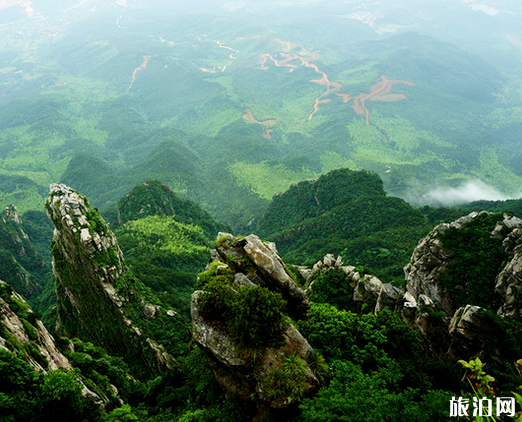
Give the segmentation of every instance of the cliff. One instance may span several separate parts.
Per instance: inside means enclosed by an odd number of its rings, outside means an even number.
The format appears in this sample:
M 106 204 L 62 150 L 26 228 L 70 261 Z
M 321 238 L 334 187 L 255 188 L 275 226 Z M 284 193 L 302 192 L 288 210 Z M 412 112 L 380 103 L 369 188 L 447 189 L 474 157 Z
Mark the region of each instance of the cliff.
M 123 357 L 134 366 L 135 372 L 154 374 L 163 372 L 172 366 L 171 360 L 162 347 L 146 334 L 146 327 L 142 320 L 149 306 L 137 292 L 142 286 L 126 273 L 126 266 L 115 236 L 96 210 L 91 207 L 86 197 L 63 184 L 52 184 L 46 204 L 47 212 L 55 227 L 52 248 L 53 271 L 57 279 L 58 313 L 58 321 L 57 332 L 61 335 L 72 337 L 76 336 L 104 347 L 111 353 Z
M 8 350 L 14 354 L 20 356 L 38 370 L 73 369 L 68 359 L 56 348 L 53 338 L 36 315 L 22 297 L 15 292 L 9 284 L 0 280 L 0 348 Z
M 516 360 L 521 347 L 519 335 L 509 334 L 509 330 L 515 332 L 521 317 L 521 306 L 518 296 L 522 274 L 520 251 L 522 219 L 504 214 L 492 214 L 484 211 L 471 213 L 452 222 L 439 225 L 429 234 L 419 242 L 405 271 L 407 284 L 404 299 L 403 316 L 419 334 L 430 354 L 443 360 L 452 361 L 477 357 L 489 358 L 499 363 Z

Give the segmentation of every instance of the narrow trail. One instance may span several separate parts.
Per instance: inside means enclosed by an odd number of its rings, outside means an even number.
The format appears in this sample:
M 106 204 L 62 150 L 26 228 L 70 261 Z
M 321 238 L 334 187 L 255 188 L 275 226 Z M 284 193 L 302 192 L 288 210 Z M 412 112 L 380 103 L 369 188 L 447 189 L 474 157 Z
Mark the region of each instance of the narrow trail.
M 367 125 L 370 125 L 370 113 L 365 104 L 366 100 L 379 101 L 398 101 L 407 98 L 405 94 L 395 94 L 390 92 L 394 84 L 403 84 L 411 86 L 415 85 L 415 83 L 404 80 L 388 80 L 385 75 L 382 75 L 379 81 L 370 87 L 370 93 L 360 93 L 354 97 L 354 103 L 352 107 L 357 114 L 365 116 Z
M 272 139 L 272 137 L 271 132 L 274 130 L 269 127 L 276 124 L 276 120 L 272 119 L 267 120 L 263 121 L 258 121 L 253 115 L 251 109 L 248 109 L 247 113 L 243 114 L 242 117 L 247 121 L 250 123 L 260 124 L 265 126 L 265 131 L 264 129 L 263 137 L 266 139 Z
M 146 68 L 149 58 L 152 56 L 148 55 L 142 55 L 142 57 L 144 60 L 142 64 L 138 67 L 134 69 L 131 82 L 126 92 L 128 93 L 132 87 L 135 81 L 136 75 L 138 71 L 146 69 Z

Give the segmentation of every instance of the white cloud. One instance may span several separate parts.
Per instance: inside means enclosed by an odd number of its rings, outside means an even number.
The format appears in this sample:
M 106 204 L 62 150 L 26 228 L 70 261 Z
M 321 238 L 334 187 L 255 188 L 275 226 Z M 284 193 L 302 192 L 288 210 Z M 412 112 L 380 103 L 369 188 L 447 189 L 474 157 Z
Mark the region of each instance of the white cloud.
M 480 200 L 505 200 L 520 196 L 521 195 L 515 196 L 504 195 L 496 189 L 479 180 L 474 181 L 469 181 L 458 187 L 453 188 L 445 187 L 441 187 L 434 189 L 423 195 L 421 202 L 433 204 L 439 204 L 451 206 Z

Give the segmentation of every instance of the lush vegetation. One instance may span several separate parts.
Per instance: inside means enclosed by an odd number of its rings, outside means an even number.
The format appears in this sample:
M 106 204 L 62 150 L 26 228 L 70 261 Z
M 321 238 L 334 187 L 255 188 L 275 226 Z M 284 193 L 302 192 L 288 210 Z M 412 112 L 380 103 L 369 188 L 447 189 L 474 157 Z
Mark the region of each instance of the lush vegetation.
M 219 231 L 226 231 L 228 227 L 213 220 L 208 213 L 191 201 L 177 197 L 167 186 L 156 180 L 138 185 L 119 200 L 117 212 L 109 215 L 112 225 L 117 227 L 115 231 L 126 261 L 135 276 L 159 295 L 164 302 L 188 314 L 189 299 L 194 287 L 196 276 L 206 264 L 212 246 Z
M 484 214 L 478 216 L 460 229 L 448 228 L 439 237 L 442 242 L 444 251 L 451 256 L 443 276 L 442 281 L 451 294 L 453 305 L 455 309 L 470 303 L 495 311 L 498 307 L 497 299 L 490 294 L 495 288 L 495 279 L 507 257 L 502 248 L 502 240 L 491 236 L 493 230 L 498 222 L 502 220 L 502 214 Z
M 174 15 L 159 2 L 64 2 L 7 2 L 0 15 L 0 208 L 15 204 L 23 215 L 21 224 L 0 216 L 0 276 L 30 301 L 36 313 L 1 283 L 0 298 L 20 320 L 30 342 L 19 342 L 0 321 L 1 345 L 12 351 L 0 350 L 0 419 L 8 421 L 250 421 L 257 409 L 222 394 L 204 352 L 190 342 L 189 298 L 195 287 L 208 290 L 200 299 L 207 319 L 229 331 L 247 352 L 278 341 L 288 321 L 281 297 L 263 288 L 243 287 L 231 295 L 229 274 L 211 271 L 196 276 L 205 266 L 218 231 L 254 232 L 276 243 L 286 263 L 311 265 L 329 252 L 343 257 L 344 263 L 402 285 L 403 269 L 419 239 L 440 222 L 451 221 L 472 210 L 509 211 L 522 217 L 522 200 L 477 202 L 454 209 L 410 206 L 437 203 L 432 190 L 456 187 L 477 179 L 508 194 L 519 195 L 522 182 L 520 135 L 522 127 L 519 2 L 510 0 L 484 5 L 435 1 L 365 2 L 364 9 L 354 9 L 352 2 L 315 2 L 295 2 L 288 10 L 275 2 L 227 2 L 178 2 Z M 302 397 L 303 361 L 294 354 L 266 377 L 271 396 L 288 393 L 297 404 L 290 411 L 272 415 L 273 420 L 318 421 L 447 421 L 449 398 L 464 395 L 463 368 L 427 359 L 414 333 L 395 313 L 367 314 L 352 302 L 352 291 L 342 271 L 331 270 L 316 277 L 309 320 L 298 324 L 317 352 L 315 367 L 324 384 L 315 397 Z M 459 307 L 470 299 L 487 309 L 482 316 L 491 329 L 484 333 L 488 357 L 500 351 L 509 359 L 487 366 L 508 396 L 517 389 L 518 375 L 512 363 L 521 357 L 520 326 L 495 316 L 497 301 L 485 293 L 506 258 L 498 241 L 488 236 L 500 215 L 481 217 L 462 231 L 447 230 L 441 240 L 452 255 L 444 281 Z M 85 283 L 91 268 L 68 268 L 65 258 L 51 242 L 52 228 L 42 208 L 50 182 L 65 182 L 88 196 L 109 224 L 95 211 L 87 215 L 93 232 L 115 229 L 129 272 L 114 286 L 131 299 L 110 312 Z M 145 335 L 164 345 L 175 361 L 173 369 L 153 379 L 152 371 L 135 364 L 144 348 L 125 339 L 120 309 L 133 317 Z M 46 365 L 37 347 L 36 322 L 41 315 L 75 370 L 36 372 L 28 361 Z M 71 319 L 57 320 L 57 294 L 65 316 L 74 314 L 74 308 L 51 274 L 50 249 L 54 249 L 55 266 L 92 305 L 82 316 L 89 329 Z M 116 249 L 94 254 L 93 263 L 106 268 L 118 260 Z M 80 394 L 85 385 L 106 403 L 103 409 Z M 58 340 L 57 322 L 63 333 L 80 338 Z M 255 319 L 258 308 L 265 318 Z
M 41 210 L 48 184 L 60 180 L 87 194 L 100 209 L 115 208 L 117 200 L 139 182 L 159 178 L 177 193 L 200 203 L 216 218 L 241 231 L 262 214 L 274 194 L 282 193 L 299 180 L 317 177 L 339 167 L 377 171 L 389 192 L 423 202 L 423 195 L 438 186 L 458 186 L 462 181 L 479 179 L 509 193 L 517 193 L 521 180 L 518 135 L 522 122 L 518 93 L 520 82 L 508 40 L 516 39 L 518 31 L 511 14 L 497 14 L 503 36 L 460 3 L 453 4 L 442 25 L 439 9 L 431 3 L 423 4 L 426 18 L 423 35 L 412 32 L 391 33 L 387 23 L 400 17 L 398 28 L 417 28 L 417 15 L 395 13 L 394 5 L 373 4 L 369 7 L 375 16 L 389 16 L 365 29 L 349 5 L 324 5 L 319 16 L 306 4 L 294 5 L 300 12 L 267 20 L 248 14 L 238 19 L 233 13 L 219 19 L 207 8 L 200 8 L 197 24 L 189 25 L 184 9 L 173 15 L 141 3 L 135 8 L 113 3 L 90 11 L 87 5 L 68 1 L 66 6 L 42 6 L 49 23 L 21 19 L 24 13 L 10 7 L 0 29 L 5 60 L 0 65 L 4 83 L 0 89 L 0 207 L 16 203 L 20 211 Z M 393 81 L 383 98 L 370 97 L 384 80 Z M 461 22 L 483 30 L 460 33 Z M 472 38 L 479 43 L 470 54 L 466 52 Z M 115 16 L 125 16 L 127 25 L 115 24 Z M 330 89 L 318 82 L 323 75 L 328 78 Z M 364 102 L 362 113 L 355 105 L 355 98 Z M 401 0 L 406 11 L 412 0 Z M 10 31 L 10 21 L 21 30 Z M 62 19 L 64 9 L 69 19 Z
M 217 274 L 218 269 L 216 260 L 214 265 L 205 273 L 199 275 L 198 287 L 204 290 L 199 299 L 200 308 L 203 315 L 209 322 L 230 333 L 231 337 L 240 345 L 240 351 L 258 353 L 266 347 L 274 347 L 280 344 L 282 340 L 282 335 L 288 324 L 286 313 L 286 303 L 279 293 L 270 291 L 265 287 L 242 285 L 237 290 L 232 289 L 232 274 L 222 275 Z
M 416 209 L 404 201 L 398 198 L 386 196 L 381 180 L 377 175 L 368 172 L 339 169 L 322 176 L 314 181 L 301 182 L 274 198 L 264 216 L 259 220 L 257 229 L 260 234 L 275 241 L 283 257 L 291 263 L 312 265 L 328 253 L 342 256 L 345 264 L 365 267 L 385 281 L 391 281 L 399 284 L 403 283 L 403 268 L 407 263 L 418 240 L 427 234 L 436 224 L 457 218 L 462 215 L 462 211 L 440 208 L 436 209 L 428 207 Z

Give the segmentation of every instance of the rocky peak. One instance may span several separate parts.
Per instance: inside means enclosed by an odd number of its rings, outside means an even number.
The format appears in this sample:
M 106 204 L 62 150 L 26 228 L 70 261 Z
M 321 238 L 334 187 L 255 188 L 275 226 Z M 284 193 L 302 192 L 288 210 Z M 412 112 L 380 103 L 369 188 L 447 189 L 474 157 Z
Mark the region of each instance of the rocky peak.
M 13 203 L 12 205 L 5 207 L 4 212 L 2 216 L 4 223 L 11 221 L 17 224 L 22 224 L 22 220 L 17 210 L 16 206 Z
M 496 320 L 490 315 L 496 310 L 501 317 L 520 318 L 522 307 L 517 298 L 522 285 L 522 260 L 520 249 L 522 242 L 522 220 L 516 217 L 482 211 L 471 213 L 453 222 L 439 225 L 420 242 L 415 249 L 409 264 L 404 268 L 407 282 L 403 316 L 419 334 L 430 354 L 444 360 L 467 359 L 483 354 L 487 344 L 486 333 L 495 331 L 502 320 Z M 496 350 L 493 359 L 500 359 L 495 354 L 501 354 L 502 350 Z M 485 311 L 488 305 L 490 314 Z
M 236 239 L 233 235 L 226 233 L 219 233 L 215 249 L 221 261 L 225 263 L 234 270 L 249 275 L 253 283 L 265 286 L 272 290 L 279 291 L 288 303 L 288 313 L 295 318 L 306 318 L 309 307 L 309 300 L 305 292 L 295 282 L 288 272 L 286 266 L 278 254 L 275 244 L 271 242 L 264 242 L 257 236 L 252 234 L 245 237 Z
M 219 233 L 212 261 L 205 273 L 200 274 L 198 282 L 200 288 L 192 296 L 191 313 L 193 324 L 192 338 L 206 353 L 217 380 L 227 394 L 239 395 L 244 400 L 252 400 L 262 408 L 282 409 L 294 404 L 301 398 L 312 394 L 319 389 L 319 380 L 311 369 L 316 353 L 306 340 L 288 320 L 287 313 L 292 313 L 295 318 L 306 318 L 309 305 L 307 296 L 288 273 L 285 265 L 278 255 L 274 244 L 264 242 L 254 235 L 238 238 L 226 233 Z M 290 391 L 288 382 L 299 384 Z M 283 371 L 290 371 L 291 375 L 281 375 Z
M 87 198 L 64 184 L 51 184 L 49 196 L 46 203 L 46 207 L 49 217 L 55 226 L 54 236 L 55 242 L 58 238 L 61 244 L 69 247 L 73 250 L 80 249 L 86 259 L 84 263 L 91 275 L 105 283 L 111 283 L 120 279 L 124 272 L 123 261 L 123 256 L 114 234 L 109 228 L 96 209 L 92 209 Z M 121 301 L 115 297 L 115 301 Z
M 437 226 L 426 237 L 421 240 L 415 249 L 408 265 L 404 268 L 407 285 L 406 289 L 410 297 L 417 299 L 421 294 L 429 297 L 434 304 L 448 315 L 452 315 L 460 306 L 452 293 L 452 289 L 459 291 L 469 290 L 471 286 L 465 286 L 464 282 L 450 286 L 444 280 L 448 278 L 450 267 L 460 249 L 466 245 L 445 245 L 445 235 L 451 231 L 463 232 L 481 217 L 486 218 L 492 216 L 487 211 L 473 212 L 450 223 L 444 223 Z M 512 220 L 506 217 L 495 225 L 491 232 L 484 232 L 484 236 L 498 239 L 511 226 Z M 468 261 L 467 265 L 472 265 Z
M 52 255 L 53 271 L 57 279 L 58 313 L 58 333 L 68 336 L 78 336 L 108 349 L 111 353 L 123 356 L 150 373 L 157 373 L 169 368 L 171 364 L 170 359 L 161 346 L 145 336 L 142 329 L 136 325 L 134 316 L 136 307 L 143 310 L 146 305 L 136 294 L 134 286 L 135 280 L 127 276 L 123 256 L 114 234 L 94 207 L 93 209 L 85 196 L 62 184 L 52 184 L 46 204 L 47 213 L 55 227 L 52 245 Z

